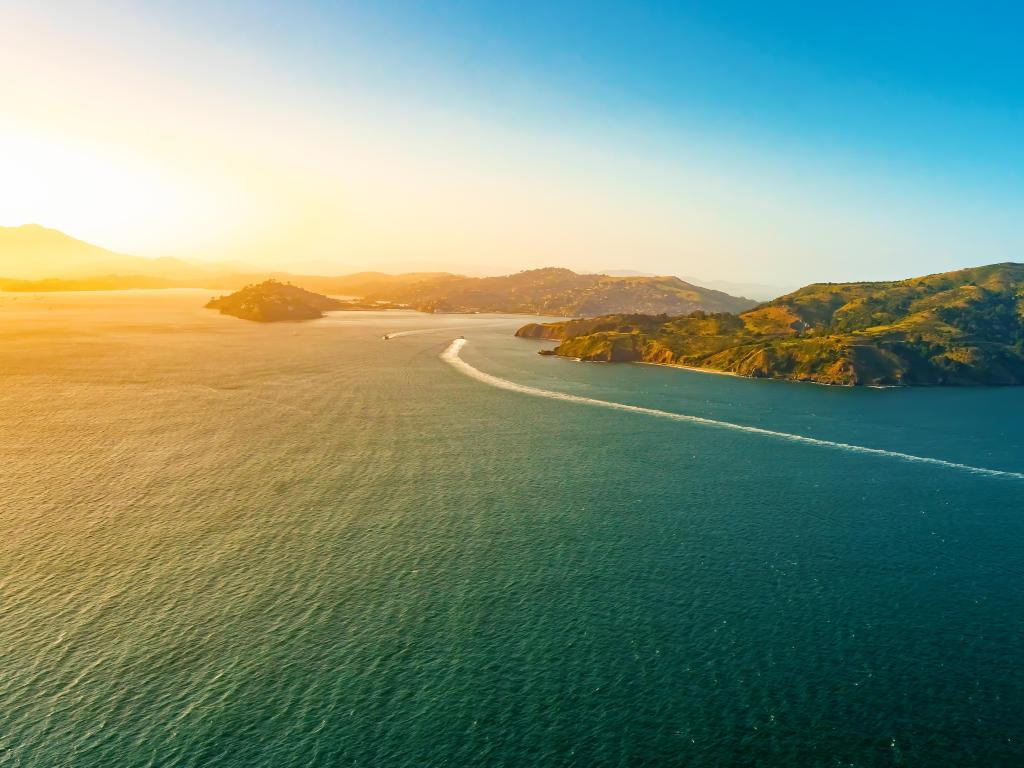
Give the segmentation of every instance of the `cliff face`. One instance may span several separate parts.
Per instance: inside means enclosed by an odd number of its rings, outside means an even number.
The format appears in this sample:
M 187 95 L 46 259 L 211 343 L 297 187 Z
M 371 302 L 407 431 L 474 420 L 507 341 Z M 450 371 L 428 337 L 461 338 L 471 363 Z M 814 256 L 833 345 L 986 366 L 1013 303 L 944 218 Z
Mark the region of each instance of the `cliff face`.
M 321 318 L 324 311 L 348 308 L 346 303 L 336 299 L 311 292 L 295 286 L 273 280 L 268 280 L 262 283 L 247 286 L 235 293 L 210 300 L 205 307 L 243 319 L 260 322 L 299 321 Z
M 544 339 L 554 339 L 561 340 L 563 337 L 561 329 L 553 324 L 530 323 L 523 326 L 516 331 L 515 336 L 523 338 Z
M 724 371 L 752 377 L 772 377 L 841 385 L 1024 384 L 1024 264 L 1002 264 L 894 282 L 812 285 L 738 315 L 695 313 L 680 317 L 616 316 L 523 327 L 519 336 L 560 339 L 554 354 L 588 360 L 639 360 Z

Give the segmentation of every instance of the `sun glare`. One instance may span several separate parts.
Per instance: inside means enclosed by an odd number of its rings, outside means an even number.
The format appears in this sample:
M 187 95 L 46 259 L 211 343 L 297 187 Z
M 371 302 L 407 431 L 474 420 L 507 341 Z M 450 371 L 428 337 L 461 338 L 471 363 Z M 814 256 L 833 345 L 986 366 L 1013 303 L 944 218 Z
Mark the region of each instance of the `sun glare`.
M 199 226 L 208 227 L 236 204 L 230 197 L 217 196 L 210 185 L 123 147 L 103 146 L 17 125 L 0 123 L 0 144 L 5 150 L 0 157 L 0 209 L 6 225 L 59 222 L 61 227 L 84 238 L 99 240 L 114 250 L 149 253 L 156 255 L 173 253 L 180 244 L 181 230 L 193 230 Z

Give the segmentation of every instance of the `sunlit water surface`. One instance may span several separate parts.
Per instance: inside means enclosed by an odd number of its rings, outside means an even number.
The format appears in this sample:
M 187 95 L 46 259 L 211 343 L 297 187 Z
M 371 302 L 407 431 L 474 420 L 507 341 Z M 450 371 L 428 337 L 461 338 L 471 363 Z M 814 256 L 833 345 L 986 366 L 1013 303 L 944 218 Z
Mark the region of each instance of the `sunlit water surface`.
M 0 766 L 308 766 L 1013 765 L 1024 764 L 1024 482 L 497 389 L 439 359 L 454 337 L 467 337 L 460 357 L 479 371 L 530 387 L 1010 472 L 1024 471 L 1024 389 L 853 390 L 737 379 L 655 367 L 584 364 L 535 355 L 544 344 L 511 337 L 524 318 L 350 312 L 302 325 L 258 325 L 204 311 L 201 291 L 0 296 Z

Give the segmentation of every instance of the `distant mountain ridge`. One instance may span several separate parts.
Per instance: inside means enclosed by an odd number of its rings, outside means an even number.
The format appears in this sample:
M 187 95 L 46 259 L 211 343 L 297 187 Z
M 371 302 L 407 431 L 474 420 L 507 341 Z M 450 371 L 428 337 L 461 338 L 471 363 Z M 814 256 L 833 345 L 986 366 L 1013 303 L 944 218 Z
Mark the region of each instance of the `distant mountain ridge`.
M 686 316 L 613 315 L 586 320 L 523 326 L 517 336 L 562 340 L 554 354 L 587 360 L 642 361 L 708 369 L 747 376 L 781 378 L 849 385 L 964 384 L 1024 384 L 1024 264 L 1004 263 L 897 281 L 810 285 L 742 313 L 697 313 Z
M 766 301 L 787 293 L 791 292 L 795 286 L 787 287 L 757 283 L 738 282 L 721 280 L 708 280 L 703 278 L 686 275 L 680 275 L 681 279 L 698 286 L 718 290 L 736 296 L 740 296 L 760 301 Z M 633 276 L 654 277 L 654 274 L 628 269 L 605 269 L 600 272 L 610 276 Z
M 120 254 L 74 238 L 60 231 L 33 224 L 14 227 L 0 227 L 0 277 L 21 280 L 92 278 L 109 275 L 153 277 L 168 280 L 186 280 L 204 274 L 205 270 L 181 260 L 172 258 L 147 258 Z
M 113 289 L 191 287 L 236 289 L 271 279 L 301 286 L 312 291 L 405 305 L 426 312 L 488 312 L 542 314 L 564 316 L 588 316 L 621 312 L 669 313 L 680 314 L 699 309 L 716 312 L 739 312 L 754 306 L 755 302 L 668 276 L 616 276 L 577 273 L 561 268 L 533 269 L 505 276 L 476 278 L 440 272 L 427 272 L 392 275 L 376 272 L 363 272 L 342 276 L 297 275 L 284 272 L 218 272 L 215 267 L 199 266 L 175 259 L 149 259 L 118 254 L 37 225 L 0 228 L 0 287 L 7 291 L 103 290 Z
M 703 287 L 711 288 L 735 295 L 741 295 L 759 301 L 767 301 L 790 292 L 797 286 L 782 286 L 720 280 L 711 280 L 683 275 L 682 279 Z
M 754 306 L 755 302 L 687 283 L 675 277 L 617 277 L 595 274 L 579 274 L 565 268 L 541 268 L 504 276 L 476 278 L 450 275 L 371 293 L 364 298 L 399 302 L 424 311 L 441 312 L 494 312 L 575 316 L 590 316 L 619 312 L 686 312 L 702 309 L 710 311 L 739 311 Z

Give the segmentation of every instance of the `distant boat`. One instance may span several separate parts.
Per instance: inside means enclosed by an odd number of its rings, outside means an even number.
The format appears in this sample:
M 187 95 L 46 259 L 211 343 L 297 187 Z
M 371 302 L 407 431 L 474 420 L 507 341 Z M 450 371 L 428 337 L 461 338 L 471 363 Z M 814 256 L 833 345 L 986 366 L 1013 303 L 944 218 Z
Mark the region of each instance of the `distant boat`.
M 383 336 L 383 340 L 389 340 L 390 336 L 386 334 Z

